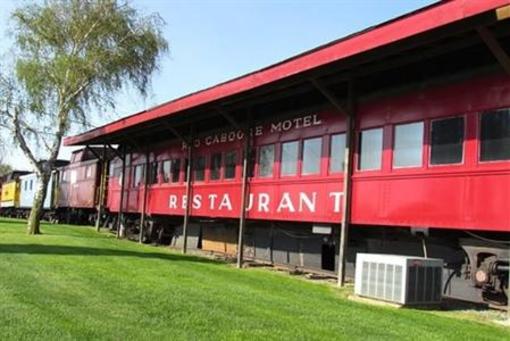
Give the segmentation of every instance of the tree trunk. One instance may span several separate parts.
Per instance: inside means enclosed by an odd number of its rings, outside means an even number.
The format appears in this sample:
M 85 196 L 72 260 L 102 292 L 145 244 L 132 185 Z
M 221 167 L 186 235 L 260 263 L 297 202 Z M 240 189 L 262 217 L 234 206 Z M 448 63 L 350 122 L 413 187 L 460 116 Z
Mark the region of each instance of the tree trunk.
M 40 221 L 43 214 L 44 204 L 45 199 L 49 181 L 51 176 L 51 171 L 44 170 L 42 174 L 38 175 L 38 184 L 32 207 L 30 213 L 28 220 L 27 227 L 27 233 L 32 235 L 41 234 L 40 229 Z

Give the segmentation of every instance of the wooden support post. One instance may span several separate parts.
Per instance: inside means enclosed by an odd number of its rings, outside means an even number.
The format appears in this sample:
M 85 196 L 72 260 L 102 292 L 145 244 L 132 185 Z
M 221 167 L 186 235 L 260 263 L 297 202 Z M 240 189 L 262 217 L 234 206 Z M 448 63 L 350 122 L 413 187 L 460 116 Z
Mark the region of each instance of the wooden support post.
M 126 178 L 126 149 L 124 145 L 122 148 L 122 155 L 121 159 L 122 163 L 121 184 L 121 188 L 119 206 L 118 216 L 117 223 L 117 229 L 116 236 L 118 240 L 120 237 L 120 231 L 122 223 L 123 215 L 124 197 Z
M 339 247 L 338 274 L 338 286 L 345 286 L 345 275 L 346 257 L 348 242 L 348 236 L 350 223 L 351 209 L 352 176 L 355 134 L 355 116 L 354 87 L 352 79 L 349 83 L 348 100 L 348 106 L 346 116 L 345 152 L 343 193 L 343 205 Z
M 98 201 L 97 210 L 97 215 L 95 225 L 96 231 L 100 233 L 101 221 L 101 216 L 103 215 L 104 205 L 104 198 L 106 190 L 105 191 L 106 184 L 107 170 L 108 164 L 106 154 L 106 146 L 103 146 L 102 152 L 102 156 L 100 159 L 101 169 L 99 185 Z
M 353 163 L 355 128 L 355 99 L 353 79 L 348 82 L 348 92 L 347 107 L 327 88 L 316 79 L 310 79 L 310 81 L 317 90 L 322 93 L 325 98 L 336 108 L 345 115 L 346 119 L 345 149 L 344 162 L 343 202 L 342 218 L 340 231 L 338 269 L 338 286 L 344 286 L 345 282 L 346 249 L 347 249 L 351 209 L 351 193 L 352 185 L 351 180 L 353 167 Z
M 143 236 L 145 224 L 146 216 L 146 209 L 148 197 L 149 189 L 149 170 L 151 170 L 150 165 L 150 155 L 147 151 L 145 156 L 146 162 L 144 172 L 144 193 L 142 205 L 142 209 L 140 221 L 139 232 L 139 243 L 143 243 Z
M 192 180 L 192 159 L 193 155 L 192 151 L 193 147 L 193 135 L 191 132 L 189 140 L 186 144 L 187 148 L 187 154 L 188 162 L 186 172 L 186 202 L 184 219 L 183 224 L 183 245 L 182 252 L 185 254 L 187 251 L 187 244 L 188 228 L 191 210 L 190 211 L 191 206 Z
M 246 221 L 246 204 L 248 192 L 248 169 L 249 165 L 248 162 L 250 146 L 250 138 L 249 129 L 245 129 L 244 137 L 243 164 L 242 174 L 241 197 L 240 213 L 239 226 L 238 236 L 237 257 L 237 268 L 242 268 L 243 258 L 244 237 L 244 233 Z

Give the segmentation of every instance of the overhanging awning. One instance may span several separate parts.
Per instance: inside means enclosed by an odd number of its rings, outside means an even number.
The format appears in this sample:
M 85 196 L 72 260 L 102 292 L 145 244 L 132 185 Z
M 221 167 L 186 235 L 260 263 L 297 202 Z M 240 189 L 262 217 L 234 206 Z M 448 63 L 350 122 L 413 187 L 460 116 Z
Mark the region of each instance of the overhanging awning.
M 426 33 L 458 23 L 509 4 L 509 0 L 454 0 L 443 1 L 374 27 L 320 47 L 266 68 L 160 105 L 75 136 L 66 137 L 63 143 L 67 146 L 76 145 L 123 142 L 120 138 L 117 142 L 116 137 L 123 133 L 129 134 L 130 130 L 148 123 L 182 114 L 190 114 L 194 110 L 209 105 L 221 105 L 222 101 L 259 91 L 271 89 L 284 81 L 309 74 L 349 60 L 353 57 L 413 38 L 417 39 Z

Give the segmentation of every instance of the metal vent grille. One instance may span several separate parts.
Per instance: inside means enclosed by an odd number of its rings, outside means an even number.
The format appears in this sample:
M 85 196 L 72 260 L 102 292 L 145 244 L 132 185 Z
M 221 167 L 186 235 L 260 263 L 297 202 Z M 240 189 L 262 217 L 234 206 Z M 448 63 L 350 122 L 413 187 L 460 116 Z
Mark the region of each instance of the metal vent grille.
M 356 264 L 355 292 L 359 295 L 377 299 L 405 304 L 415 304 L 436 303 L 440 301 L 441 297 L 443 260 L 437 259 L 427 259 L 423 258 L 392 255 L 358 254 Z
M 377 298 L 390 301 L 399 301 L 402 294 L 402 266 L 390 264 L 371 262 L 363 262 L 363 265 L 361 295 Z
M 408 272 L 407 299 L 408 303 L 423 303 L 439 301 L 441 296 L 441 280 L 436 280 L 442 277 L 442 269 L 437 267 L 423 267 L 409 266 Z

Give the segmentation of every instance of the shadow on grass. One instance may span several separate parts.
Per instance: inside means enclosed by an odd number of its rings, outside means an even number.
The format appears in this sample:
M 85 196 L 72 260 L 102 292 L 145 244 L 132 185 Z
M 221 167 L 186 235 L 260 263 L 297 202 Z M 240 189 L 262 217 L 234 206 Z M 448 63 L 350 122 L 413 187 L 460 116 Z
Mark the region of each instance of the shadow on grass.
M 0 218 L 0 225 L 5 224 L 14 224 L 23 225 L 27 223 L 27 221 L 25 220 L 12 218 Z
M 0 254 L 23 254 L 46 255 L 57 255 L 70 256 L 74 255 L 81 256 L 103 256 L 126 257 L 134 257 L 148 259 L 158 259 L 172 261 L 197 262 L 197 263 L 222 264 L 221 262 L 215 260 L 193 256 L 176 255 L 172 254 L 151 252 L 142 252 L 123 250 L 74 246 L 46 245 L 32 244 L 0 244 Z

